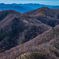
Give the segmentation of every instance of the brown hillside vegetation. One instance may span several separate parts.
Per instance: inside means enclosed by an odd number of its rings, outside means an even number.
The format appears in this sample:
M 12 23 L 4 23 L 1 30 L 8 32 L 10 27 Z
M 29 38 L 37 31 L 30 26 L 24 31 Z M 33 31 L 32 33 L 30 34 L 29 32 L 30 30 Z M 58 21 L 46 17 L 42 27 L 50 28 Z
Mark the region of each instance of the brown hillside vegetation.
M 58 41 L 59 41 L 58 37 L 59 38 L 59 25 L 54 28 L 54 29 L 51 29 L 41 34 L 42 34 L 31 40 L 23 44 L 22 44 L 16 47 L 15 47 L 11 49 L 6 51 L 4 53 L 0 53 L 0 56 L 1 58 L 0 59 L 4 58 L 4 59 L 15 59 L 19 55 L 23 54 L 23 53 L 25 53 L 25 52 L 36 52 L 36 51 L 41 51 L 42 54 L 46 56 L 46 59 L 48 58 L 48 54 L 50 56 L 49 58 L 55 58 L 55 59 L 59 57 L 59 55 L 56 55 L 59 54 L 58 52 L 59 52 L 59 50 L 58 49 L 59 47 L 58 47 Z M 47 52 L 45 53 L 45 52 Z M 46 55 L 47 54 L 47 56 Z M 57 43 L 57 44 L 56 43 Z M 38 52 L 39 53 L 39 52 Z M 44 53 L 43 52 L 44 52 Z M 56 53 L 57 53 L 57 54 Z M 51 55 L 50 55 L 51 54 Z M 42 56 L 41 57 L 42 57 Z M 29 57 L 28 58 L 29 58 Z
M 39 21 L 38 21 L 35 19 L 28 16 L 24 15 L 12 10 L 8 10 L 6 11 L 1 11 L 0 14 L 1 12 L 1 17 L 2 17 L 5 16 L 0 22 L 0 52 L 2 52 L 6 50 L 9 50 L 11 48 L 21 44 L 30 40 L 31 39 L 32 39 L 38 35 L 43 33 L 45 31 L 49 29 L 50 28 L 52 28 L 50 26 L 46 25 Z M 4 15 L 2 16 L 2 13 L 4 13 Z M 5 15 L 6 12 L 8 15 Z
M 59 24 L 58 26 L 59 22 L 59 9 L 52 9 L 45 7 L 41 7 L 43 8 L 38 8 L 38 9 L 23 13 L 23 14 L 17 12 L 12 10 L 0 11 L 0 59 L 59 59 Z
M 57 25 L 58 23 L 59 25 L 59 9 L 52 9 L 45 7 L 41 7 L 43 8 L 38 8 L 38 9 L 27 12 L 26 12 L 22 14 L 28 15 L 35 18 L 40 21 L 44 23 L 53 27 Z

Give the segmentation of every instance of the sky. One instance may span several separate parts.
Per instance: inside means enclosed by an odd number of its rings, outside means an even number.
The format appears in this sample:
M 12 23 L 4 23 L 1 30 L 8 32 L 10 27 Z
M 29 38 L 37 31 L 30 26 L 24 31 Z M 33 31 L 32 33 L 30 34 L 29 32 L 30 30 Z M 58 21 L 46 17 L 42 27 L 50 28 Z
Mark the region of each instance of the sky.
M 19 4 L 20 3 L 24 4 L 25 3 L 36 3 L 48 5 L 58 5 L 59 7 L 59 0 L 0 0 L 0 3 L 10 4 L 15 3 Z

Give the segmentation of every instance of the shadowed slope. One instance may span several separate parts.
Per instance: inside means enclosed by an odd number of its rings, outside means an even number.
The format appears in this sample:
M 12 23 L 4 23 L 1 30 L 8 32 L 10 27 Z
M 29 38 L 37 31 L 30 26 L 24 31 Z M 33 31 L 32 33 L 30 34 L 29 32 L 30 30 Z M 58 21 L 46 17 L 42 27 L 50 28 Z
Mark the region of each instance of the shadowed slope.
M 39 21 L 34 18 L 32 18 L 26 15 L 21 14 L 12 10 L 7 10 L 5 11 L 1 11 L 1 17 L 3 17 L 3 18 L 0 22 L 0 52 L 2 52 L 6 50 L 9 50 L 11 48 L 23 43 L 28 41 L 32 39 L 38 35 L 42 33 L 50 28 L 50 26 L 46 25 Z M 7 15 L 4 15 L 6 14 L 7 12 Z M 2 14 L 3 12 L 4 14 Z
M 59 47 L 55 45 L 57 41 L 58 42 L 59 41 L 57 37 L 58 37 L 59 34 L 59 25 L 54 28 L 54 29 L 51 29 L 41 34 L 42 34 L 33 39 L 34 39 L 27 42 L 11 49 L 7 51 L 5 51 L 5 52 L 0 54 L 0 57 L 1 57 L 0 59 L 3 58 L 6 59 L 6 57 L 7 57 L 7 59 L 10 58 L 10 59 L 15 59 L 17 56 L 22 54 L 26 52 L 33 52 L 33 51 L 38 51 L 38 50 L 44 52 L 45 51 L 46 52 L 45 54 L 43 53 L 46 56 L 46 53 L 48 53 L 51 57 L 48 58 L 52 58 L 53 57 L 53 58 L 57 58 L 57 56 L 54 57 L 54 54 L 52 52 L 50 52 L 50 49 L 51 49 L 51 51 L 53 50 L 52 48 L 54 48 L 55 47 L 56 49 L 58 49 L 58 48 L 56 48 L 56 47 Z M 54 39 L 54 38 L 56 38 Z M 57 45 L 58 45 L 58 44 Z M 55 50 L 54 50 L 55 51 Z M 58 50 L 57 50 L 58 51 Z M 48 51 L 49 51 L 49 52 Z M 57 53 L 57 52 L 56 53 Z M 51 55 L 50 54 L 51 54 Z M 4 56 L 5 55 L 5 56 Z M 4 57 L 3 56 L 4 56 Z M 8 56 L 8 57 L 7 57 Z M 4 58 L 5 57 L 5 58 Z

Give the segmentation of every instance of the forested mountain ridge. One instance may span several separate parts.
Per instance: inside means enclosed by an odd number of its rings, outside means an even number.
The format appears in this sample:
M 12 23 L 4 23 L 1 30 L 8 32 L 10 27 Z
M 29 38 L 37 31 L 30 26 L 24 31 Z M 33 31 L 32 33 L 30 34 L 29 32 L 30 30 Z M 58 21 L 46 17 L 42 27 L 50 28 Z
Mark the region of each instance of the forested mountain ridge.
M 45 7 L 41 7 L 43 8 L 38 8 L 38 9 L 23 13 L 20 13 L 13 10 L 10 10 L 0 11 L 0 59 L 58 59 L 59 57 L 59 24 L 58 26 L 59 22 L 59 17 L 58 19 L 59 15 L 59 9 L 52 9 Z
M 15 11 L 11 10 L 7 10 L 5 11 L 1 11 L 0 14 L 0 52 L 2 52 L 6 50 L 9 50 L 11 48 L 21 44 L 30 40 L 31 39 L 32 39 L 38 35 L 42 33 L 52 27 L 49 26 L 44 24 L 36 19 L 26 15 L 24 15 Z M 4 13 L 4 14 L 3 15 L 3 13 Z
M 57 25 L 58 23 L 59 25 L 59 9 L 51 9 L 47 7 L 41 7 L 43 8 L 38 8 L 38 9 L 27 12 L 26 12 L 22 14 L 28 15 L 37 19 L 43 23 L 44 23 L 53 27 Z

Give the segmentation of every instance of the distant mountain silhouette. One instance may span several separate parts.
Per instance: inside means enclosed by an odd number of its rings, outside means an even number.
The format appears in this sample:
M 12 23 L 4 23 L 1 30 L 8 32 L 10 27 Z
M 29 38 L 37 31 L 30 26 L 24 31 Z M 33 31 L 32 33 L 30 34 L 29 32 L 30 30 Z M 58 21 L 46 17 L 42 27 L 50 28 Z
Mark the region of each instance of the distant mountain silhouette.
M 21 13 L 25 12 L 39 8 L 44 7 L 52 8 L 53 9 L 58 9 L 59 7 L 59 6 L 52 6 L 39 4 L 35 4 L 31 3 L 27 4 L 14 4 L 16 3 L 12 4 L 8 4 L 0 3 L 0 11 L 5 10 L 14 10 Z

